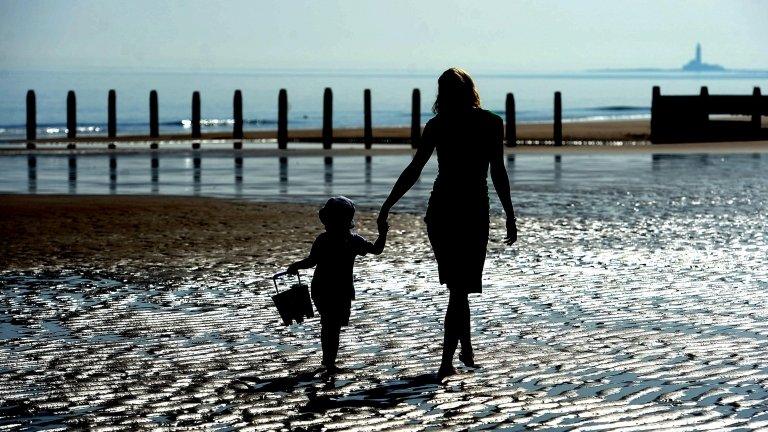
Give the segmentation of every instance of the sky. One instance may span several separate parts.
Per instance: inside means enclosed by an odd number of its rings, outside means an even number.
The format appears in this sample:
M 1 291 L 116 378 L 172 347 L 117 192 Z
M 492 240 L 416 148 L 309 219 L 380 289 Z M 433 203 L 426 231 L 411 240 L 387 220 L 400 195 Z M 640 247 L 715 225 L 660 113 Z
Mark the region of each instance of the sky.
M 533 1 L 491 0 L 462 1 L 446 0 L 403 1 L 329 0 L 226 1 L 102 0 L 0 0 L 0 69 L 118 68 L 125 69 L 238 70 L 284 69 L 434 71 L 457 65 L 476 72 L 565 72 L 601 68 L 629 68 L 644 67 L 677 68 L 692 58 L 696 41 L 703 45 L 704 61 L 732 68 L 768 69 L 768 1 L 755 0 Z

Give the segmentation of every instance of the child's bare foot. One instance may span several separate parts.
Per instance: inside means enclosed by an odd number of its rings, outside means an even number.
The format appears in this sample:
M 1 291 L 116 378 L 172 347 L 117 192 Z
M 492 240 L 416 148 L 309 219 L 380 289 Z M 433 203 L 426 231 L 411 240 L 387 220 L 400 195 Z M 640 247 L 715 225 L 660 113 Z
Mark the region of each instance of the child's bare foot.
M 454 375 L 458 373 L 457 369 L 451 365 L 446 366 L 442 364 L 437 373 L 437 375 L 438 379 L 442 379 L 449 376 Z
M 343 371 L 343 369 L 334 364 L 326 366 L 326 372 L 330 374 L 334 374 L 339 373 Z

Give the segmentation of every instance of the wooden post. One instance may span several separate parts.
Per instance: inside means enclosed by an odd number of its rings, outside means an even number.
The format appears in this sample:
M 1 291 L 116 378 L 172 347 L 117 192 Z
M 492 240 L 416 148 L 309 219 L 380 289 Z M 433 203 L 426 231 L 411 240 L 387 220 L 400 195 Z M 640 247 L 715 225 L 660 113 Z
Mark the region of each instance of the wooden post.
M 279 149 L 287 149 L 288 131 L 287 127 L 288 123 L 288 119 L 287 112 L 288 110 L 287 93 L 286 89 L 280 89 L 278 100 L 278 130 L 277 134 L 278 146 Z
M 192 138 L 201 138 L 200 121 L 201 121 L 200 104 L 200 95 L 199 91 L 194 91 L 192 97 L 192 104 L 191 127 L 191 134 Z
M 70 90 L 67 96 L 67 128 L 68 130 L 67 135 L 68 139 L 76 139 L 76 97 L 74 91 Z
M 233 116 L 234 120 L 233 133 L 233 139 L 243 139 L 243 123 L 242 100 L 242 95 L 241 90 L 236 90 L 234 94 L 233 103 Z
M 36 96 L 34 90 L 28 90 L 26 97 L 26 133 L 27 141 L 30 142 L 36 140 L 36 130 L 37 126 L 36 121 Z
M 660 86 L 653 86 L 652 93 L 651 110 L 650 133 L 650 138 L 652 142 L 656 141 L 659 134 L 661 133 L 658 122 L 661 114 L 659 110 L 660 90 Z
M 506 100 L 506 126 L 505 130 L 506 140 L 506 145 L 509 147 L 516 147 L 516 123 L 515 102 L 514 97 L 512 93 L 507 93 Z
M 150 125 L 150 137 L 155 138 L 159 138 L 159 130 L 158 107 L 158 95 L 156 90 L 151 90 L 150 95 L 149 107 Z
M 371 149 L 373 139 L 372 134 L 372 126 L 371 103 L 371 93 L 370 89 L 364 89 L 364 136 L 363 138 L 365 149 Z
M 708 98 L 709 95 L 707 86 L 702 86 L 700 90 L 700 100 L 698 109 L 699 121 L 701 122 L 701 126 L 706 127 L 709 121 Z
M 413 89 L 412 96 L 412 110 L 411 133 L 411 144 L 414 149 L 419 147 L 421 138 L 421 127 L 420 122 L 421 118 L 420 107 L 420 90 L 417 88 Z
M 554 146 L 562 146 L 562 113 L 561 92 L 555 92 L 554 103 Z
M 754 102 L 753 113 L 751 117 L 751 123 L 754 130 L 758 132 L 761 128 L 761 115 L 760 106 L 761 92 L 760 87 L 754 87 L 753 92 Z
M 115 138 L 117 129 L 116 120 L 116 94 L 115 90 L 109 90 L 108 97 L 108 126 L 107 126 L 109 138 Z
M 332 145 L 333 137 L 332 108 L 332 90 L 329 88 L 325 88 L 324 92 L 323 109 L 323 120 L 322 137 L 323 149 L 330 149 Z

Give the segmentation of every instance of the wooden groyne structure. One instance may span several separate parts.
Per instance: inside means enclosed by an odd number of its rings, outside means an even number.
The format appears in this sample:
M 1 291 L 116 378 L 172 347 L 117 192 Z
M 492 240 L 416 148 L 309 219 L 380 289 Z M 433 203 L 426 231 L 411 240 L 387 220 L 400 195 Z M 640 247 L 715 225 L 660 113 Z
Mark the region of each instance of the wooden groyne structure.
M 334 136 L 333 116 L 333 92 L 331 88 L 325 88 L 323 95 L 323 112 L 322 131 L 319 137 L 290 138 L 288 131 L 288 95 L 286 89 L 279 89 L 278 96 L 277 149 L 288 149 L 288 142 L 321 142 L 323 149 L 331 149 L 334 143 L 362 143 L 365 149 L 370 149 L 374 142 L 385 143 L 410 143 L 413 149 L 420 145 L 422 127 L 421 122 L 421 94 L 418 88 L 412 90 L 410 136 L 404 138 L 390 137 L 374 137 L 371 89 L 365 89 L 363 94 L 364 114 L 364 123 L 362 137 L 342 137 Z M 68 141 L 68 149 L 75 149 L 77 141 L 108 141 L 108 148 L 115 149 L 117 137 L 117 92 L 109 89 L 107 99 L 107 136 L 94 138 L 90 136 L 86 138 L 78 137 L 76 115 L 77 107 L 75 91 L 69 90 L 67 97 L 67 139 L 47 139 L 39 141 L 52 142 Z M 201 96 L 199 91 L 194 91 L 191 100 L 191 130 L 189 135 L 183 137 L 176 135 L 167 138 L 175 140 L 182 139 L 193 140 L 192 147 L 196 149 L 200 148 L 200 140 L 204 139 L 201 129 Z M 153 141 L 149 148 L 158 149 L 157 141 L 161 140 L 157 90 L 151 90 L 149 96 L 149 128 L 147 136 L 131 137 L 137 140 Z M 233 122 L 232 133 L 227 138 L 235 140 L 232 146 L 236 149 L 241 149 L 245 138 L 243 114 L 243 98 L 241 90 L 235 90 L 233 97 Z M 28 90 L 26 97 L 26 138 L 27 148 L 34 149 L 37 143 L 37 114 L 36 95 L 34 90 Z M 517 146 L 517 135 L 514 94 L 507 92 L 505 111 L 505 146 L 512 147 Z M 552 136 L 552 145 L 559 146 L 563 145 L 561 93 L 556 91 L 554 98 L 554 118 Z
M 701 87 L 699 95 L 662 95 L 660 87 L 654 86 L 652 92 L 651 117 L 651 143 L 658 143 L 737 141 L 768 140 L 768 128 L 762 128 L 761 117 L 768 116 L 768 95 L 761 95 L 760 87 L 754 87 L 752 95 L 710 95 L 707 86 Z

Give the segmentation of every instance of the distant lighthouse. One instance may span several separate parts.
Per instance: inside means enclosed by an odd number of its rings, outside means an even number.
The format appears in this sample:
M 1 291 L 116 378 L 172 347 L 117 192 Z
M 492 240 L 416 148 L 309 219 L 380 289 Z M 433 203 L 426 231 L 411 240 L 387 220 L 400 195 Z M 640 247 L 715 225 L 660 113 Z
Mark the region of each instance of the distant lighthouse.
M 695 52 L 695 58 L 693 59 L 683 66 L 682 71 L 695 72 L 722 71 L 726 69 L 719 65 L 715 64 L 711 64 L 703 63 L 702 58 L 702 51 L 701 44 L 697 42 Z

